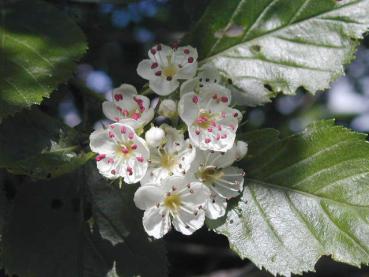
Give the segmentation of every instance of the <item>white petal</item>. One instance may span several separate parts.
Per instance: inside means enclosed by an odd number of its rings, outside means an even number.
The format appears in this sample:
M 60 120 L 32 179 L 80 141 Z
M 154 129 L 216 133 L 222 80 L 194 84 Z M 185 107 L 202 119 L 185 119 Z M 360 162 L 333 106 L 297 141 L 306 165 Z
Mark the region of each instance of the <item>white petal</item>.
M 205 206 L 206 216 L 207 217 L 211 219 L 216 219 L 221 217 L 225 215 L 227 204 L 227 202 L 225 198 L 219 197 L 218 195 L 215 195 L 211 196 L 209 201 L 207 202 Z
M 190 79 L 194 77 L 196 73 L 197 69 L 197 62 L 193 62 L 192 64 L 188 64 L 178 70 L 176 74 L 176 78 L 179 79 Z
M 116 162 L 111 162 L 114 161 L 114 156 L 110 155 L 105 158 L 101 160 L 96 162 L 97 164 L 97 168 L 100 174 L 109 179 L 117 179 L 119 176 L 120 175 L 116 173 Z
M 167 56 L 173 55 L 173 49 L 170 47 L 166 45 L 162 44 L 160 44 L 161 49 L 162 50 L 157 50 L 160 49 L 160 48 L 157 47 L 160 45 L 157 45 L 153 47 L 148 51 L 148 55 L 151 60 L 157 62 L 160 66 L 164 66 L 167 65 Z
M 152 207 L 155 207 L 159 202 L 160 204 L 163 200 L 165 195 L 162 189 L 158 186 L 150 185 L 145 186 L 139 187 L 135 193 L 134 198 L 135 205 L 140 209 L 142 210 L 146 210 Z
M 135 87 L 133 85 L 127 84 L 122 84 L 121 86 L 113 90 L 113 101 L 118 102 L 124 101 L 126 97 L 127 98 L 131 98 L 136 95 L 137 95 L 137 91 Z M 122 96 L 122 99 L 117 100 L 115 96 L 119 96 L 117 95 Z
M 202 80 L 200 81 L 205 85 L 213 83 L 217 83 L 219 84 L 221 80 L 221 77 L 217 68 L 213 65 L 208 63 L 208 64 L 203 65 L 199 70 L 198 78 Z
M 161 238 L 170 230 L 171 224 L 170 218 L 168 213 L 163 211 L 163 209 L 162 209 L 154 207 L 150 209 L 145 211 L 143 218 L 143 225 L 146 232 L 151 236 L 157 239 Z M 165 213 L 164 215 L 163 217 L 163 213 Z
M 188 93 L 181 97 L 178 107 L 179 110 L 179 114 L 181 118 L 187 125 L 191 125 L 196 119 L 198 117 L 199 111 L 199 105 L 197 101 L 199 101 L 199 96 L 194 93 Z
M 245 172 L 241 169 L 236 167 L 229 167 L 224 169 L 223 168 L 224 177 L 214 182 L 214 186 L 211 186 L 212 190 L 216 192 L 219 195 L 225 198 L 231 198 L 235 197 L 239 195 L 243 188 L 244 181 L 243 172 Z
M 105 116 L 109 119 L 113 121 L 118 121 L 122 118 L 122 114 L 118 111 L 116 106 L 115 104 L 111 102 L 105 101 L 102 105 L 102 109 Z
M 137 74 L 144 79 L 149 80 L 153 79 L 156 77 L 155 74 L 155 69 L 154 71 L 151 67 L 154 62 L 150 60 L 147 59 L 142 61 L 138 64 L 137 70 Z
M 188 80 L 183 83 L 182 84 L 180 88 L 180 97 L 181 97 L 187 93 L 191 92 L 195 92 L 199 87 L 200 82 L 198 77 L 195 77 L 195 78 Z
M 187 204 L 196 208 L 200 206 L 204 206 L 206 202 L 207 202 L 209 198 L 210 192 L 209 188 L 207 186 L 200 182 L 191 182 L 185 191 L 182 193 L 181 200 Z
M 172 222 L 173 220 L 173 225 L 177 231 L 178 231 L 185 235 L 190 235 L 200 228 L 204 225 L 205 215 L 204 211 L 203 210 L 199 210 L 196 215 L 183 210 L 179 210 L 173 217 Z
M 102 129 L 104 130 L 98 130 L 91 133 L 90 138 L 90 147 L 93 152 L 101 154 L 111 154 L 115 153 L 116 146 L 114 142 L 108 138 L 108 134 L 109 130 L 106 130 Z
M 153 91 L 159 95 L 164 96 L 168 95 L 175 91 L 178 87 L 179 86 L 179 82 L 178 81 L 174 79 L 170 81 L 169 81 L 164 78 L 160 76 L 158 78 L 156 75 L 156 78 L 150 80 L 149 82 L 149 86 Z

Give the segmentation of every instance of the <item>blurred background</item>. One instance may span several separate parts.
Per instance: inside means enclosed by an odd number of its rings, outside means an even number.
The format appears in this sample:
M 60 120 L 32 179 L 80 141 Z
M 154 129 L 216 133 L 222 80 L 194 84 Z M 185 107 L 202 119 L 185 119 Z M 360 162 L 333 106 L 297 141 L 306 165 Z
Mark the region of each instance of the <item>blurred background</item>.
M 51 114 L 58 115 L 67 124 L 73 127 L 89 124 L 83 128 L 92 128 L 101 118 L 98 102 L 110 95 L 111 89 L 123 83 L 130 83 L 140 88 L 146 83 L 136 74 L 137 64 L 145 57 L 150 46 L 159 41 L 168 44 L 175 43 L 193 26 L 206 7 L 208 0 L 113 0 L 109 1 L 89 0 L 49 0 L 74 19 L 84 29 L 89 45 L 89 51 L 79 63 L 75 76 L 68 84 L 61 86 L 52 96 L 52 101 L 46 101 L 41 108 Z M 299 132 L 311 122 L 325 118 L 336 118 L 337 123 L 362 132 L 369 132 L 369 39 L 365 39 L 357 54 L 357 58 L 347 69 L 347 74 L 335 82 L 330 91 L 313 96 L 300 91 L 294 96 L 280 96 L 271 103 L 261 107 L 249 109 L 245 129 L 271 127 L 279 129 L 283 135 Z M 173 232 L 166 238 L 171 275 L 176 277 L 187 276 L 229 277 L 250 276 L 271 276 L 257 268 L 249 261 L 243 261 L 228 248 L 227 239 L 204 229 L 192 236 L 185 237 Z M 303 276 L 369 276 L 369 270 L 365 268 L 359 269 L 333 262 L 328 258 L 323 258 L 317 265 L 317 273 L 311 273 Z M 88 106 L 82 100 L 87 97 Z M 84 120 L 89 113 L 89 121 Z

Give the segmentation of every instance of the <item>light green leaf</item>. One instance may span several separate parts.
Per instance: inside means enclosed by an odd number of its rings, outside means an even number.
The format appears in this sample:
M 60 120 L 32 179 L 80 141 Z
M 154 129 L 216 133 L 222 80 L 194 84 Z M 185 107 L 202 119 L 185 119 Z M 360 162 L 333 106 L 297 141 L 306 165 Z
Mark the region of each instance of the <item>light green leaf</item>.
M 203 62 L 212 62 L 226 77 L 231 79 L 235 88 L 236 102 L 242 105 L 253 106 L 267 102 L 277 93 L 294 94 L 297 88 L 302 87 L 312 93 L 329 88 L 330 83 L 338 77 L 344 74 L 343 64 L 350 62 L 360 39 L 369 26 L 369 0 L 348 0 L 344 1 L 326 0 L 213 0 L 191 34 L 185 41 L 197 47 Z
M 116 271 L 118 275 L 122 277 L 141 276 L 154 277 L 159 276 L 164 277 L 168 275 L 167 270 L 168 266 L 167 262 L 165 246 L 163 240 L 151 240 L 143 228 L 142 221 L 143 213 L 137 209 L 133 201 L 134 192 L 138 188 L 134 185 L 128 185 L 124 184 L 121 190 L 115 185 L 111 185 L 99 175 L 94 164 L 92 168 L 88 168 L 87 180 L 90 190 L 92 202 L 94 218 L 99 231 L 102 237 L 110 241 L 116 250 Z
M 292 273 L 300 274 L 305 271 L 311 271 L 319 258 L 323 255 L 331 255 L 334 260 L 357 266 L 369 263 L 369 143 L 365 141 L 366 135 L 353 132 L 340 126 L 335 126 L 333 121 L 323 121 L 309 126 L 303 133 L 278 140 L 275 132 L 270 130 L 261 130 L 246 134 L 244 138 L 249 143 L 250 155 L 242 164 L 247 173 L 244 192 L 238 201 L 231 203 L 226 217 L 221 220 L 209 222 L 209 226 L 217 232 L 227 236 L 231 246 L 241 257 L 250 259 L 259 267 L 263 267 L 272 273 L 288 276 Z
M 79 27 L 63 13 L 47 3 L 37 0 L 30 1 L 25 0 L 17 1 L 0 1 L 0 120 L 34 104 L 40 104 L 44 97 L 48 97 L 58 84 L 67 80 L 73 72 L 76 61 L 81 58 L 87 48 L 85 37 Z
M 14 174 L 23 174 L 42 179 L 56 177 L 74 170 L 80 167 L 95 155 L 91 153 L 84 153 L 81 149 L 81 143 L 77 132 L 60 122 L 37 110 L 25 111 L 7 119 L 0 126 L 0 168 L 5 168 Z

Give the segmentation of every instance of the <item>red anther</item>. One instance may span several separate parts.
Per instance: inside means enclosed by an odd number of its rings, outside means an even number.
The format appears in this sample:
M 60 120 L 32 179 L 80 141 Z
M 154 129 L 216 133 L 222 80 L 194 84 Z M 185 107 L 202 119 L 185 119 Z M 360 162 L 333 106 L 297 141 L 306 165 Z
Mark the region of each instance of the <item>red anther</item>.
M 200 135 L 200 130 L 196 130 L 195 133 L 196 135 Z
M 191 51 L 187 48 L 185 49 L 184 50 L 184 54 L 188 55 L 190 52 Z
M 133 175 L 133 171 L 132 167 L 128 166 L 127 169 L 127 171 L 129 175 Z
M 115 136 L 113 132 L 109 131 L 108 135 L 110 139 L 111 138 L 114 138 Z
M 125 134 L 126 132 L 126 127 L 124 126 L 122 126 L 120 130 L 122 134 Z
M 228 101 L 228 97 L 227 96 L 223 96 L 222 95 L 221 100 L 223 103 L 227 103 Z
M 143 161 L 144 163 L 144 158 L 142 156 L 138 156 L 137 158 L 136 156 L 137 161 L 142 163 Z
M 116 174 L 116 170 L 112 169 L 114 170 L 111 170 L 111 174 L 114 175 Z
M 127 147 L 123 146 L 121 149 L 122 153 L 124 154 L 128 154 L 129 153 L 129 149 Z
M 156 50 L 153 48 L 150 50 L 151 54 L 155 55 L 156 54 Z
M 238 117 L 238 113 L 236 111 L 233 115 L 234 117 Z
M 195 95 L 195 96 L 192 97 L 192 99 L 193 103 L 197 104 L 199 101 L 199 97 Z
M 152 62 L 151 69 L 154 69 L 158 67 L 158 63 L 154 62 L 153 64 Z
M 96 161 L 100 162 L 98 161 L 100 161 L 104 159 L 105 159 L 106 155 L 105 154 L 101 154 L 97 156 L 96 155 L 96 159 L 95 157 Z
M 160 50 L 161 52 L 162 48 L 161 44 L 158 44 L 156 48 L 159 52 Z
M 128 136 L 128 138 L 132 140 L 134 137 L 134 133 L 131 132 Z
M 188 59 L 188 63 L 193 63 L 194 59 L 193 57 L 189 57 Z
M 206 142 L 207 144 L 211 142 L 211 139 L 210 138 L 206 138 L 205 140 L 205 144 Z
M 156 77 L 157 76 L 161 76 L 162 72 L 160 71 L 156 71 L 158 72 L 155 72 Z
M 138 144 L 132 144 L 131 147 L 132 150 L 136 150 L 138 146 L 136 145 Z
M 123 95 L 119 94 L 115 94 L 117 95 L 114 95 L 114 99 L 117 101 L 123 100 Z
M 132 114 L 131 118 L 135 120 L 137 120 L 142 116 L 140 114 L 135 112 L 135 113 Z
M 209 127 L 208 130 L 208 132 L 213 132 L 213 128 Z

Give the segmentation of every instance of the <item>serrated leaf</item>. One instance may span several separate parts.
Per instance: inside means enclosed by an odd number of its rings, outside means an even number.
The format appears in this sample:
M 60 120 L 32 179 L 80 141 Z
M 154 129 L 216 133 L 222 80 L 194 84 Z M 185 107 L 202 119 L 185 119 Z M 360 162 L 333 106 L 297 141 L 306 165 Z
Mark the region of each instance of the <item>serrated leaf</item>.
M 327 0 L 263 0 L 259 1 L 241 0 L 214 0 L 210 5 L 186 41 L 198 48 L 203 63 L 211 62 L 225 75 L 232 80 L 235 87 L 236 102 L 241 105 L 253 106 L 267 102 L 277 93 L 294 94 L 297 88 L 303 87 L 311 93 L 328 88 L 330 83 L 344 73 L 342 65 L 347 63 L 353 58 L 353 54 L 363 33 L 367 31 L 369 24 L 369 0 L 347 0 L 343 1 Z
M 366 135 L 354 132 L 339 126 L 335 126 L 333 121 L 323 121 L 309 126 L 303 133 L 282 139 L 276 139 L 275 132 L 262 130 L 246 134 L 244 138 L 249 143 L 250 155 L 242 165 L 248 173 L 243 194 L 239 201 L 231 204 L 225 219 L 209 222 L 209 226 L 228 237 L 231 246 L 241 257 L 250 259 L 259 267 L 263 267 L 272 273 L 287 276 L 313 270 L 318 259 L 323 255 L 331 255 L 334 260 L 357 266 L 369 263 L 369 144 L 365 141 Z
M 35 104 L 40 104 L 44 97 L 48 97 L 58 84 L 68 79 L 74 70 L 75 62 L 82 57 L 87 48 L 85 37 L 79 27 L 63 13 L 47 3 L 37 0 L 32 1 L 24 0 L 17 1 L 1 1 L 0 6 L 0 121 L 7 116 Z
M 101 236 L 109 241 L 115 246 L 116 252 L 116 271 L 118 276 L 125 277 L 135 276 L 152 277 L 160 276 L 163 277 L 167 276 L 167 262 L 165 246 L 163 240 L 151 240 L 143 229 L 142 220 L 143 214 L 135 206 L 133 200 L 134 191 L 138 188 L 134 185 L 129 185 L 123 184 L 123 188 L 119 189 L 116 185 L 111 185 L 98 174 L 95 163 L 93 167 L 88 168 L 88 184 L 90 189 L 93 208 L 93 212 L 95 221 Z
M 5 168 L 14 174 L 30 175 L 35 178 L 42 179 L 56 177 L 74 170 L 80 167 L 94 156 L 94 153 L 82 153 L 78 135 L 75 131 L 57 120 L 37 110 L 21 112 L 12 117 L 7 118 L 0 126 L 0 168 Z

